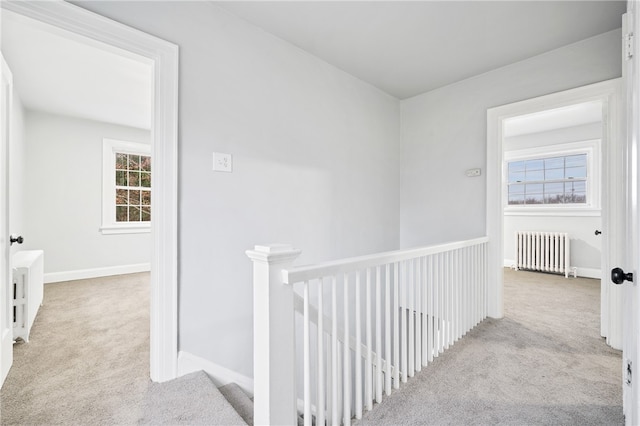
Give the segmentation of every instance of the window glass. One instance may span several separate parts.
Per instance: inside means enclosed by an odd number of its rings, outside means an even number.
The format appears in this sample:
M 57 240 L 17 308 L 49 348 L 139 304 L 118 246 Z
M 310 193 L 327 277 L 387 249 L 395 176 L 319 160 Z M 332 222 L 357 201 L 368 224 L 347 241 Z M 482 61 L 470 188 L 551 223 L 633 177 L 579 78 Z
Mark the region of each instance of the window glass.
M 572 155 L 512 161 L 508 163 L 507 171 L 508 205 L 570 204 L 587 204 L 587 183 L 588 173 L 586 152 Z

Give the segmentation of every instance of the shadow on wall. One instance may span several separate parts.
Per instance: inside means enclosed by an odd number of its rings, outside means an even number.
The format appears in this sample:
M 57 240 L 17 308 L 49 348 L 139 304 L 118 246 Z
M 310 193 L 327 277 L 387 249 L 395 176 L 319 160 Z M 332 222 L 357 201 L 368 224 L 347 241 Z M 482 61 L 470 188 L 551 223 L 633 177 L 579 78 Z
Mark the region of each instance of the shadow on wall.
M 581 239 L 571 239 L 571 265 L 578 267 L 588 267 L 597 269 L 601 268 L 601 250 Z

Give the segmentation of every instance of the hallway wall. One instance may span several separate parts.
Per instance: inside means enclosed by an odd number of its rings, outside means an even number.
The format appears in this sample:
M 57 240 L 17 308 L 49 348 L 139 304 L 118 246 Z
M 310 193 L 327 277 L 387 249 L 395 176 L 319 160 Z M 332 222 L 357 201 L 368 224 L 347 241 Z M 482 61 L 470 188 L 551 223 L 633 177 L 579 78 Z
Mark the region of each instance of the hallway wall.
M 402 248 L 478 237 L 485 234 L 486 212 L 486 181 L 484 175 L 486 164 L 487 109 L 506 104 L 614 78 L 621 77 L 621 30 L 616 30 L 441 88 L 401 102 L 402 118 L 400 220 L 400 239 Z M 465 176 L 465 170 L 477 167 L 482 168 L 483 176 L 471 178 Z
M 395 249 L 399 243 L 399 104 L 398 100 L 207 2 L 78 2 L 80 6 L 177 44 L 180 48 L 179 187 L 179 349 L 250 378 L 253 374 L 253 351 L 252 266 L 244 252 L 258 243 L 290 242 L 303 251 L 297 263 L 301 264 Z M 212 172 L 212 152 L 233 154 L 233 173 Z

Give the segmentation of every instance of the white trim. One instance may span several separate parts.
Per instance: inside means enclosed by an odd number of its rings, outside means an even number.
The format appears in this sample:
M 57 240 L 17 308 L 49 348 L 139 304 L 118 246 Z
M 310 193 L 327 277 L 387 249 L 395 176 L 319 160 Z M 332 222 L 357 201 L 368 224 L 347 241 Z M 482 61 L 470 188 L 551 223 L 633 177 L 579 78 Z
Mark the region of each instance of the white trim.
M 531 211 L 519 210 L 513 211 L 505 209 L 504 214 L 506 216 L 552 216 L 575 217 L 598 217 L 602 216 L 601 209 L 595 209 L 587 208 L 583 209 L 567 208 L 556 209 L 550 208 L 537 208 Z
M 103 226 L 99 228 L 100 232 L 104 235 L 121 234 L 151 233 L 151 227 L 150 223 L 144 223 L 139 225 L 133 224 L 125 224 L 109 226 Z
M 571 267 L 571 269 L 576 268 L 577 272 L 577 276 L 582 277 L 589 278 L 600 279 L 602 275 L 601 269 L 590 268 L 578 267 Z M 511 259 L 504 259 L 503 263 L 503 267 L 506 268 L 514 269 L 516 264 L 515 260 Z
M 253 396 L 254 392 L 254 384 L 252 379 L 248 377 L 221 366 L 205 359 L 184 351 L 179 351 L 178 356 L 178 376 L 182 376 L 197 371 L 205 371 L 211 378 L 218 387 L 223 386 L 229 383 L 237 383 L 248 395 Z
M 144 263 L 140 264 L 125 265 L 106 267 L 67 271 L 48 273 L 44 273 L 44 283 L 54 283 L 59 282 L 102 277 L 135 273 L 143 272 L 147 272 L 151 270 L 151 263 Z
M 152 380 L 161 382 L 175 378 L 177 374 L 177 328 L 178 318 L 177 295 L 177 244 L 177 187 L 178 165 L 177 135 L 178 113 L 178 46 L 112 20 L 63 1 L 29 2 L 14 2 L 2 1 L 1 7 L 24 16 L 52 25 L 61 33 L 87 41 L 116 49 L 122 54 L 134 55 L 153 64 L 153 85 L 152 153 L 154 164 L 154 172 L 152 176 L 152 186 L 155 191 L 152 201 L 153 220 L 152 225 L 153 244 L 152 255 L 150 318 L 150 374 Z
M 500 318 L 504 315 L 503 294 L 503 247 L 504 193 L 502 184 L 503 178 L 503 121 L 508 118 L 589 101 L 601 101 L 603 105 L 603 127 L 601 161 L 602 172 L 601 201 L 603 239 L 602 244 L 601 329 L 602 335 L 607 336 L 607 343 L 615 348 L 620 346 L 622 328 L 618 316 L 620 303 L 606 275 L 610 269 L 610 262 L 621 258 L 621 249 L 616 242 L 623 234 L 625 201 L 622 191 L 624 176 L 617 171 L 622 170 L 622 148 L 620 136 L 622 130 L 620 124 L 622 95 L 620 78 L 489 109 L 487 113 L 487 200 L 486 225 L 489 238 L 489 293 L 489 317 Z

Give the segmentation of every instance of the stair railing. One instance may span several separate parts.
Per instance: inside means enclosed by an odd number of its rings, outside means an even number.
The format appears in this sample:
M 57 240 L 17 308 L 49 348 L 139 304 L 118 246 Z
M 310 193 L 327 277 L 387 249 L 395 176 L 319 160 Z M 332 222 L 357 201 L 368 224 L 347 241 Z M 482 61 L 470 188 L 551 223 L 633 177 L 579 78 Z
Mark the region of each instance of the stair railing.
M 488 305 L 487 237 L 471 240 L 358 257 L 308 266 L 292 267 L 300 252 L 287 245 L 258 246 L 246 253 L 254 262 L 254 424 L 297 424 L 299 387 L 304 424 L 350 424 L 352 417 L 359 419 L 378 402 L 414 375 L 486 317 Z M 296 356 L 301 357 L 301 377 L 296 377 Z M 296 327 L 296 311 L 300 314 L 301 326 Z M 301 336 L 296 340 L 296 328 Z

